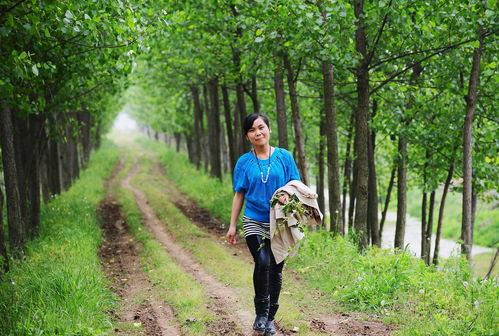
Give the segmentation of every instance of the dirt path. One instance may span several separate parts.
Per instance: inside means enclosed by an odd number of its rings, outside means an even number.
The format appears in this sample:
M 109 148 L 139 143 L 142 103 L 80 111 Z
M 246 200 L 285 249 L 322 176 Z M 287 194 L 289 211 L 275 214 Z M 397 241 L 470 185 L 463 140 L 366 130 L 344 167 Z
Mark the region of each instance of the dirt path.
M 130 180 L 137 173 L 139 166 L 135 163 L 129 174 L 121 181 L 121 186 L 133 192 L 138 206 L 143 215 L 143 223 L 154 237 L 162 244 L 167 252 L 173 260 L 195 279 L 203 285 L 205 291 L 212 300 L 209 308 L 216 312 L 216 314 L 223 317 L 222 323 L 210 326 L 211 331 L 218 335 L 246 335 L 239 330 L 251 330 L 251 326 L 254 318 L 252 311 L 245 309 L 237 298 L 238 294 L 231 288 L 222 283 L 205 270 L 205 269 L 190 253 L 177 243 L 157 216 L 154 210 L 149 204 L 147 198 L 143 192 L 131 185 Z
M 182 335 L 179 329 L 176 325 L 173 310 L 166 304 L 155 297 L 152 286 L 143 271 L 138 258 L 137 249 L 132 236 L 129 232 L 128 226 L 121 212 L 121 207 L 108 196 L 98 209 L 102 219 L 102 226 L 105 236 L 99 255 L 106 274 L 113 284 L 112 288 L 122 299 L 123 304 L 117 317 L 123 322 L 141 324 L 147 335 L 167 336 Z M 127 334 L 131 333 L 124 330 L 116 329 L 117 334 Z

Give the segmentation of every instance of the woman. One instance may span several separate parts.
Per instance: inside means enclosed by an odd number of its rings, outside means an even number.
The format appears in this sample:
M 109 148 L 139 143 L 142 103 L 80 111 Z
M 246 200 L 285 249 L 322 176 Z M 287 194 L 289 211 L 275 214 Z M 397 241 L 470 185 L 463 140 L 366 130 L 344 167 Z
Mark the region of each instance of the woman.
M 284 261 L 277 265 L 271 251 L 269 232 L 270 200 L 274 192 L 291 180 L 300 180 L 298 170 L 292 156 L 287 150 L 273 147 L 269 144 L 271 130 L 267 116 L 256 114 L 251 114 L 245 119 L 243 127 L 246 139 L 250 141 L 253 147 L 252 151 L 241 156 L 235 166 L 233 177 L 233 187 L 235 194 L 233 199 L 230 226 L 226 236 L 227 240 L 230 244 L 236 244 L 236 223 L 245 199 L 246 205 L 242 222 L 246 241 L 255 263 L 253 281 L 255 293 L 254 300 L 256 315 L 253 329 L 261 334 L 274 335 L 276 331 L 274 324 L 274 318 L 279 306 L 278 302 L 282 281 L 282 270 Z M 287 203 L 289 195 L 285 194 L 278 199 L 283 204 Z

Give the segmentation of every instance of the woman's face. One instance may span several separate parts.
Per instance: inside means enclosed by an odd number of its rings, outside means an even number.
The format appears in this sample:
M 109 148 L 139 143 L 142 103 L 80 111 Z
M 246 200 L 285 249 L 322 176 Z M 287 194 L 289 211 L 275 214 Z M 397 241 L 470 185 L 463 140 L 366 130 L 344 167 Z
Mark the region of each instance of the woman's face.
M 270 130 L 266 123 L 260 118 L 256 118 L 252 126 L 249 130 L 246 135 L 247 139 L 251 142 L 253 146 L 258 146 L 267 145 L 269 141 L 270 137 Z

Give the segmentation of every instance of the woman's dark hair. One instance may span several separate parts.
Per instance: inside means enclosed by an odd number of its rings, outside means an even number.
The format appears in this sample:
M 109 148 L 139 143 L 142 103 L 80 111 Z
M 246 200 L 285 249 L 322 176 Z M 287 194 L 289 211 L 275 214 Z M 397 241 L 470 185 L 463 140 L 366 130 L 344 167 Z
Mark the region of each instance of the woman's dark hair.
M 244 121 L 243 126 L 244 135 L 246 135 L 251 128 L 252 128 L 253 124 L 256 119 L 261 118 L 269 128 L 270 130 L 270 125 L 267 116 L 258 113 L 254 113 L 252 114 L 247 116 Z

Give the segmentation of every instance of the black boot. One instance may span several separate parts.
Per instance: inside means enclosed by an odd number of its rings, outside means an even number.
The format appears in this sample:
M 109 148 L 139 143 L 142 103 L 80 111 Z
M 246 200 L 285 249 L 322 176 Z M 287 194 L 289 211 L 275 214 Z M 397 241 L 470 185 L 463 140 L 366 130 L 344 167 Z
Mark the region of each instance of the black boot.
M 254 299 L 256 315 L 255 321 L 253 325 L 253 331 L 254 329 L 257 333 L 264 334 L 267 325 L 269 310 L 269 298 L 267 297 L 265 298 L 256 298 Z
M 268 336 L 275 335 L 277 332 L 277 330 L 274 323 L 274 320 L 267 320 L 266 328 L 265 329 L 265 334 L 263 335 Z
M 269 311 L 268 318 L 265 330 L 265 335 L 274 335 L 278 332 L 277 331 L 274 324 L 274 318 L 277 311 L 279 307 L 279 303 L 270 303 L 269 307 Z

